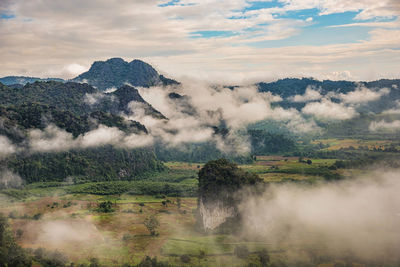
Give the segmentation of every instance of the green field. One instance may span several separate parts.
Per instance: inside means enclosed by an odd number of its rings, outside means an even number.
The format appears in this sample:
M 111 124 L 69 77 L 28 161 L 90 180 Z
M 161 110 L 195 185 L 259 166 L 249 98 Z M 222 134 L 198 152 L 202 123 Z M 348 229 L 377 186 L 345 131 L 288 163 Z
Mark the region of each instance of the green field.
M 132 181 L 117 181 L 75 184 L 59 183 L 55 182 L 30 184 L 21 189 L 9 189 L 1 191 L 0 211 L 9 217 L 13 233 L 22 232 L 17 238 L 18 244 L 33 251 L 41 247 L 47 250 L 60 250 L 69 260 L 79 264 L 89 264 L 90 258 L 96 258 L 107 266 L 121 266 L 125 263 L 137 264 L 148 255 L 176 266 L 245 266 L 252 263 L 259 267 L 259 254 L 264 248 L 268 251 L 271 261 L 277 263 L 285 262 L 294 266 L 313 261 L 307 251 L 313 251 L 319 248 L 311 244 L 306 252 L 304 245 L 307 241 L 299 241 L 298 245 L 282 243 L 280 247 L 273 247 L 267 243 L 246 240 L 239 236 L 215 234 L 204 235 L 195 230 L 195 216 L 197 205 L 197 172 L 204 165 L 199 163 L 167 162 L 168 170 L 157 174 Z M 334 170 L 328 169 L 337 159 L 322 159 L 276 156 L 258 156 L 252 164 L 240 165 L 244 170 L 256 173 L 268 183 L 297 182 L 312 183 L 336 175 L 346 176 L 353 175 L 352 170 Z M 149 215 L 154 215 L 160 223 L 156 236 L 151 236 L 143 223 Z M 113 212 L 105 213 L 98 211 L 99 203 L 106 201 L 112 202 Z M 248 255 L 244 258 L 238 258 L 234 250 L 239 246 L 245 246 L 248 250 Z M 333 266 L 335 259 L 318 259 L 318 266 Z M 178 196 L 180 203 L 178 208 Z

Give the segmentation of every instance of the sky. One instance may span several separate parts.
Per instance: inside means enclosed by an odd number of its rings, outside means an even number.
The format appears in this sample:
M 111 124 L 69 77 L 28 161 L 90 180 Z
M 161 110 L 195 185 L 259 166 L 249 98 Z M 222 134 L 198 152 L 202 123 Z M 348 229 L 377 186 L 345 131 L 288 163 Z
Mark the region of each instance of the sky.
M 112 57 L 121 57 L 128 61 L 140 59 L 152 64 L 159 72 L 175 79 L 193 78 L 220 83 L 237 83 L 251 81 L 267 81 L 288 77 L 313 77 L 318 79 L 349 80 L 374 80 L 382 78 L 400 78 L 400 0 L 278 0 L 256 1 L 234 0 L 120 0 L 116 1 L 106 0 L 0 0 L 0 76 L 14 75 L 71 78 L 89 69 L 95 60 L 105 60 Z

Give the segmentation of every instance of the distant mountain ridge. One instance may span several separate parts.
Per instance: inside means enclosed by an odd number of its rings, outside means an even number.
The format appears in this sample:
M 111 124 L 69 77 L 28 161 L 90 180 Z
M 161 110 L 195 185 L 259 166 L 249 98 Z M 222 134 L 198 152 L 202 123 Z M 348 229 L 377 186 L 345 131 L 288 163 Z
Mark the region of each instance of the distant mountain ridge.
M 310 78 L 285 78 L 270 83 L 262 82 L 256 84 L 259 92 L 270 92 L 283 98 L 277 104 L 285 108 L 295 108 L 299 110 L 305 106 L 306 102 L 297 102 L 291 101 L 291 98 L 297 95 L 304 95 L 308 87 L 311 87 L 319 92 L 322 96 L 326 96 L 331 93 L 340 94 L 347 94 L 356 90 L 360 87 L 365 87 L 373 91 L 377 91 L 383 88 L 389 88 L 389 93 L 381 96 L 378 100 L 371 101 L 366 105 L 359 107 L 358 111 L 367 113 L 370 112 L 379 113 L 390 108 L 396 108 L 397 104 L 396 100 L 400 100 L 400 79 L 383 79 L 375 81 L 366 82 L 360 81 L 356 82 L 352 81 L 340 81 L 324 80 L 322 81 Z M 340 99 L 332 99 L 335 101 L 340 102 Z
M 105 61 L 97 61 L 93 63 L 89 71 L 82 74 L 71 80 L 77 82 L 85 82 L 101 90 L 105 90 L 113 87 L 118 88 L 126 84 L 134 86 L 147 87 L 159 85 L 167 85 L 180 84 L 174 80 L 165 77 L 161 75 L 148 63 L 136 59 L 130 62 L 126 62 L 121 58 L 112 58 Z
M 66 81 L 60 78 L 41 78 L 35 77 L 17 76 L 8 76 L 0 78 L 0 82 L 4 84 L 5 85 L 14 85 L 19 84 L 24 85 L 28 83 L 32 83 L 38 81 L 53 81 L 64 82 Z
M 270 92 L 278 95 L 284 98 L 296 95 L 301 95 L 305 93 L 307 87 L 312 86 L 316 88 L 321 90 L 321 94 L 325 95 L 329 92 L 347 93 L 355 90 L 359 86 L 364 86 L 368 88 L 384 88 L 382 87 L 392 88 L 393 85 L 400 86 L 400 79 L 383 79 L 369 82 L 359 81 L 349 81 L 341 80 L 343 81 L 324 80 L 322 81 L 311 78 L 286 78 L 271 82 L 260 82 L 256 84 L 260 92 Z

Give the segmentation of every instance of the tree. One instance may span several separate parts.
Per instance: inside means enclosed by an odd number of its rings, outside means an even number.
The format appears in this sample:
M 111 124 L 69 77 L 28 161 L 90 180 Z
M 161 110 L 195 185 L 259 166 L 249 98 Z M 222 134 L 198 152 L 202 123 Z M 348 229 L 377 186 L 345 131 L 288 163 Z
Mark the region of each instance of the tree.
M 177 206 L 179 210 L 181 207 L 181 198 L 178 197 L 176 200 L 177 202 Z
M 264 250 L 261 250 L 258 254 L 261 266 L 268 266 L 270 262 L 270 257 L 268 251 L 266 249 L 262 249 Z
M 103 201 L 105 202 L 100 202 L 98 206 L 98 212 L 102 212 L 107 213 L 112 212 L 115 210 L 112 208 L 112 204 L 113 205 L 111 201 Z
M 9 230 L 9 226 L 6 218 L 0 213 L 0 267 L 7 266 L 31 266 L 32 263 L 30 258 L 22 248 L 16 244 L 12 234 Z
M 249 255 L 249 251 L 247 247 L 243 245 L 240 245 L 236 246 L 234 250 L 234 254 L 239 258 L 245 258 Z
M 180 260 L 184 263 L 190 263 L 191 259 L 189 255 L 185 254 L 183 254 L 182 256 L 181 254 Z
M 96 258 L 92 258 L 90 259 L 90 263 L 89 267 L 99 267 L 101 266 L 98 259 Z
M 152 236 L 156 235 L 156 230 L 159 226 L 160 224 L 156 217 L 154 215 L 150 215 L 152 216 L 149 216 L 145 219 L 144 224 Z

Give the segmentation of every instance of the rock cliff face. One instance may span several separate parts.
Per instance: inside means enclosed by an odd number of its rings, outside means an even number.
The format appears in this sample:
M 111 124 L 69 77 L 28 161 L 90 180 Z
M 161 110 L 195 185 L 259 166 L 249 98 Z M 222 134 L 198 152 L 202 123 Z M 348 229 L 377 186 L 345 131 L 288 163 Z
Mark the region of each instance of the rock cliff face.
M 252 186 L 262 181 L 257 175 L 248 173 L 238 168 L 236 164 L 232 163 L 225 159 L 216 160 L 208 162 L 199 172 L 199 194 L 197 218 L 197 223 L 201 231 L 210 232 L 228 232 L 233 231 L 240 222 L 240 215 L 238 212 L 238 205 L 241 200 L 240 190 L 245 186 Z
M 206 202 L 200 197 L 199 204 L 199 208 L 198 206 L 200 216 L 202 221 L 202 226 L 205 231 L 211 231 L 215 230 L 229 218 L 233 218 L 233 217 L 237 216 L 237 212 L 236 212 L 234 207 L 230 206 L 224 205 L 223 201 L 218 200 L 211 202 Z

